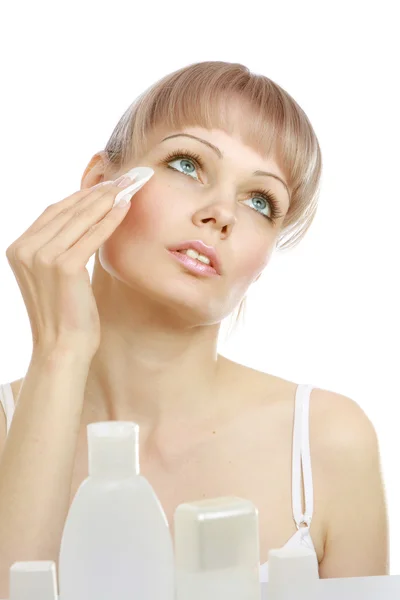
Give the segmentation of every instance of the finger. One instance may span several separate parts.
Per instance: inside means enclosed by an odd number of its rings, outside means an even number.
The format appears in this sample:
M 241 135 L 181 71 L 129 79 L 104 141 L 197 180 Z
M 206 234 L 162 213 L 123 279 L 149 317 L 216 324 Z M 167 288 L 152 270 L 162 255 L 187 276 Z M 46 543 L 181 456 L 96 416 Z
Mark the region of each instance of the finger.
M 129 185 L 129 183 L 119 186 L 114 185 L 115 181 L 101 187 L 96 186 L 97 190 L 93 193 L 86 193 L 84 197 L 72 204 L 68 197 L 70 207 L 58 211 L 51 220 L 46 214 L 46 210 L 41 216 L 29 229 L 8 248 L 6 253 L 8 258 L 12 260 L 16 255 L 20 255 L 21 259 L 29 259 L 29 255 L 34 253 L 45 246 L 56 237 L 59 232 L 71 221 L 75 224 L 87 206 L 95 206 L 95 212 L 94 217 L 98 221 L 103 217 L 112 205 L 113 200 L 118 193 Z M 79 239 L 84 232 L 77 231 L 77 236 L 75 241 Z M 57 203 L 51 206 L 56 209 L 61 203 Z M 62 248 L 59 253 L 63 252 L 67 248 Z M 92 223 L 89 223 L 86 228 L 87 229 Z M 47 216 L 47 223 L 44 221 Z M 75 198 L 78 194 L 74 194 Z
M 19 240 L 24 239 L 40 230 L 59 215 L 66 215 L 73 206 L 85 201 L 88 198 L 99 198 L 103 196 L 112 185 L 114 183 L 108 181 L 86 189 L 78 191 L 58 202 L 48 206 L 43 212 L 20 237 Z
M 87 228 L 79 240 L 72 245 L 62 254 L 58 254 L 57 261 L 62 262 L 68 261 L 73 272 L 77 267 L 86 265 L 91 257 L 104 243 L 112 234 L 124 219 L 130 208 L 131 202 L 126 205 L 112 207 L 101 220 Z M 67 237 L 63 241 L 60 245 L 65 246 Z M 53 247 L 52 253 L 56 250 Z

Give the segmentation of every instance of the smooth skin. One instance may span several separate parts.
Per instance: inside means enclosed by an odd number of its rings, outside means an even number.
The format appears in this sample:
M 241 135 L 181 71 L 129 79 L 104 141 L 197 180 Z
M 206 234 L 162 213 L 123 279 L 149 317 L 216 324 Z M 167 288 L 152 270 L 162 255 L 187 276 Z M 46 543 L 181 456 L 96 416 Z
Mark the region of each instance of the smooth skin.
M 274 157 L 264 157 L 243 143 L 238 134 L 192 127 L 175 132 L 155 129 L 142 156 L 115 174 L 99 152 L 93 157 L 83 175 L 81 192 L 51 207 L 44 216 L 55 237 L 46 242 L 45 227 L 29 245 L 42 257 L 54 256 L 60 234 L 53 222 L 65 206 L 63 225 L 71 233 L 99 222 L 101 227 L 92 229 L 89 245 L 79 247 L 78 240 L 56 260 L 57 269 L 47 268 L 44 281 L 31 270 L 24 281 L 16 255 L 9 250 L 37 341 L 28 377 L 12 383 L 18 407 L 6 442 L 5 421 L 1 414 L 1 442 L 4 448 L 0 464 L 0 532 L 12 538 L 11 551 L 0 544 L 1 569 L 23 554 L 31 559 L 57 560 L 61 531 L 70 502 L 87 472 L 86 425 L 91 422 L 114 419 L 135 421 L 140 427 L 141 470 L 155 488 L 172 527 L 174 509 L 182 502 L 233 494 L 253 501 L 260 511 L 260 563 L 267 562 L 269 549 L 282 547 L 296 531 L 291 504 L 291 460 L 295 383 L 236 364 L 217 354 L 219 324 L 237 305 L 271 260 L 290 200 L 285 184 L 272 176 L 252 176 L 257 169 L 273 173 L 285 182 L 285 175 Z M 346 396 L 314 388 L 310 404 L 310 438 L 314 488 L 314 513 L 310 531 L 317 553 L 321 578 L 389 574 L 389 552 L 387 513 L 376 430 L 360 407 Z M 189 239 L 199 239 L 216 248 L 224 268 L 221 277 L 206 279 L 189 273 L 166 252 L 170 246 Z M 109 210 L 118 188 L 89 192 L 89 188 L 103 180 L 114 179 L 135 166 L 150 166 L 156 173 L 132 199 L 131 207 L 112 224 Z M 272 222 L 270 205 L 253 192 L 261 187 L 275 195 L 281 216 Z M 183 149 L 201 156 L 202 168 L 188 158 L 166 160 L 167 155 Z M 88 258 L 98 249 L 91 288 L 83 271 Z M 53 392 L 44 401 L 43 370 Z M 28 242 L 17 242 L 26 263 L 29 259 Z M 44 456 L 39 447 L 52 436 L 51 451 Z M 76 387 L 65 392 L 63 386 L 75 372 Z M 34 542 L 39 531 L 48 532 L 42 543 Z M 75 214 L 82 201 L 91 209 Z M 57 488 L 57 501 L 51 501 L 50 489 Z

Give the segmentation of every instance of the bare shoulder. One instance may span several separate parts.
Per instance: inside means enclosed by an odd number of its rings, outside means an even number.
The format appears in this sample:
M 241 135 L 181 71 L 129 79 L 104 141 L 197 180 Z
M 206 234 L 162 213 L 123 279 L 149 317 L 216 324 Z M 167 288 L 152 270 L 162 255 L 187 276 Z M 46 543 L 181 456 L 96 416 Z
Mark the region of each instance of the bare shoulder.
M 376 449 L 377 439 L 375 428 L 367 415 L 357 402 L 349 397 L 334 391 L 313 387 L 310 396 L 310 430 L 314 438 L 314 443 L 318 443 L 325 452 L 332 451 L 334 458 L 339 458 L 349 451 L 362 453 L 368 448 L 373 451 Z M 254 401 L 262 406 L 272 404 L 277 405 L 292 418 L 296 392 L 299 385 L 298 383 L 244 366 L 237 363 L 231 363 L 231 368 L 236 374 L 236 380 L 241 382 L 241 386 L 252 390 Z
M 342 394 L 313 386 L 310 396 L 310 431 L 313 430 L 315 442 L 319 442 L 327 452 L 330 448 L 334 451 L 338 448 L 344 453 L 349 450 L 364 449 L 366 445 L 374 448 L 377 441 L 375 429 L 370 419 L 357 402 Z M 299 384 L 295 382 L 264 372 L 256 370 L 230 360 L 223 358 L 223 366 L 225 378 L 230 381 L 228 386 L 242 392 L 246 389 L 246 406 L 252 407 L 257 404 L 261 409 L 273 405 L 292 418 L 293 414 L 295 396 Z
M 343 394 L 319 388 L 313 388 L 310 398 L 310 420 L 314 419 L 318 424 L 319 435 L 316 436 L 320 448 L 329 459 L 339 463 L 349 458 L 349 453 L 354 460 L 361 460 L 365 462 L 371 455 L 377 452 L 378 444 L 376 430 L 370 419 L 358 403 Z
M 323 560 L 320 565 L 320 577 L 351 577 L 385 575 L 389 574 L 389 536 L 387 502 L 377 433 L 370 419 L 356 402 L 344 395 L 316 388 L 312 393 L 313 398 L 314 418 L 318 420 L 319 432 L 315 435 L 317 460 L 324 473 L 327 503 L 326 507 L 328 516 L 326 541 Z
M 356 472 L 361 477 L 373 477 L 379 481 L 380 473 L 380 460 L 379 445 L 376 430 L 370 419 L 357 402 L 345 395 L 313 386 L 310 396 L 309 419 L 310 450 L 313 470 L 318 476 L 322 487 L 333 492 L 326 496 L 333 498 L 342 486 L 346 486 L 346 478 L 352 478 Z M 240 391 L 247 389 L 245 411 L 253 409 L 256 431 L 259 423 L 261 433 L 265 427 L 274 423 L 274 427 L 282 425 L 289 435 L 281 439 L 290 440 L 292 435 L 294 414 L 294 406 L 298 383 L 232 363 L 231 367 L 236 373 L 236 387 Z
M 364 410 L 352 399 L 342 394 L 314 387 L 310 397 L 310 433 L 311 459 L 317 482 L 317 494 L 322 486 L 321 503 L 323 507 L 324 539 L 323 557 L 320 562 L 319 573 L 321 578 L 350 577 L 387 575 L 389 571 L 389 531 L 387 502 L 377 434 L 374 426 Z

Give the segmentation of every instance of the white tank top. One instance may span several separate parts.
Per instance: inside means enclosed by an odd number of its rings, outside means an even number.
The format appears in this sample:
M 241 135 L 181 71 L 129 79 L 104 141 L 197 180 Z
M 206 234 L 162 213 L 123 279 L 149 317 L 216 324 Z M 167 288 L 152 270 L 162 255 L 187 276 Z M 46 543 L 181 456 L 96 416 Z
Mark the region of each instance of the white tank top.
M 297 386 L 295 402 L 292 453 L 292 508 L 294 521 L 297 527 L 296 533 L 284 544 L 283 548 L 294 548 L 302 546 L 316 551 L 309 531 L 313 512 L 313 488 L 309 436 L 309 406 L 310 396 L 313 386 L 306 384 L 301 384 Z M 0 400 L 6 416 L 8 434 L 15 408 L 11 384 L 0 385 Z M 260 583 L 268 582 L 268 561 L 260 566 Z M 302 496 L 301 473 L 303 473 L 305 506 L 305 512 L 302 511 Z

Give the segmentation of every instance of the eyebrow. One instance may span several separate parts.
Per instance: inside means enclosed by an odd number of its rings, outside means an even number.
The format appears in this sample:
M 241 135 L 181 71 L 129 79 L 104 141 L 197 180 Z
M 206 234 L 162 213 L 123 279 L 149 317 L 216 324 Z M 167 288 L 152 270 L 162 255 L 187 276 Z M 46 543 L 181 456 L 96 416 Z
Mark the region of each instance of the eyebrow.
M 223 154 L 219 148 L 213 144 L 203 139 L 193 135 L 184 133 L 178 133 L 180 134 L 175 134 L 168 136 L 162 140 L 162 142 L 176 137 L 182 136 L 191 138 L 201 142 L 213 150 L 217 155 L 219 159 L 223 159 Z M 290 194 L 289 189 L 285 181 L 275 174 L 270 172 L 258 170 L 253 173 L 252 177 L 253 176 L 263 176 L 272 177 L 276 179 L 281 182 L 284 186 L 287 192 L 290 200 Z

